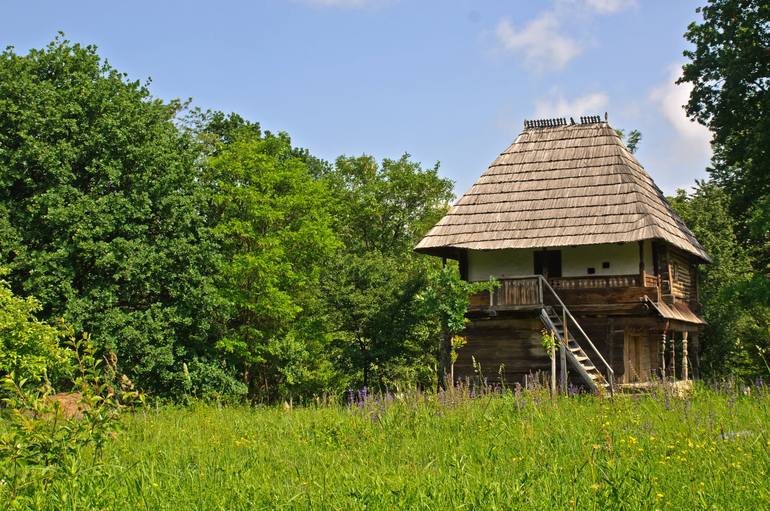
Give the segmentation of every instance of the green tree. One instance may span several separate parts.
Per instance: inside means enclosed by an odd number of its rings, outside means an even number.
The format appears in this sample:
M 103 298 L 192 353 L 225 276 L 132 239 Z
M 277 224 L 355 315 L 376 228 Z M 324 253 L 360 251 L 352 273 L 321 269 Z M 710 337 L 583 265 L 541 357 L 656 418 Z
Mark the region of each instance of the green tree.
M 465 339 L 459 335 L 469 321 L 466 317 L 468 309 L 470 296 L 481 291 L 491 291 L 496 285 L 495 281 L 474 283 L 469 283 L 461 278 L 456 264 L 446 264 L 439 268 L 431 268 L 428 272 L 427 285 L 417 298 L 422 302 L 425 321 L 434 323 L 433 330 L 438 332 L 437 342 L 434 349 L 438 360 L 438 382 L 440 386 L 444 386 L 453 374 L 453 365 L 457 357 L 456 349 L 460 346 L 465 344 Z
M 619 129 L 615 129 L 616 133 L 624 142 L 631 153 L 633 154 L 638 150 L 638 146 L 642 139 L 642 133 L 637 129 L 631 130 L 626 136 L 625 130 Z
M 350 375 L 349 386 L 389 386 L 397 383 L 428 384 L 434 381 L 437 350 L 435 324 L 424 317 L 418 296 L 426 285 L 428 268 L 436 264 L 436 259 L 414 255 L 413 247 L 430 227 L 442 216 L 452 195 L 452 182 L 438 176 L 438 166 L 426 170 L 405 155 L 397 160 L 384 159 L 380 165 L 371 157 L 341 157 L 323 177 L 333 192 L 336 224 L 343 246 L 324 275 L 324 289 L 329 301 L 330 314 L 335 324 L 340 367 Z
M 729 199 L 725 191 L 713 182 L 698 182 L 695 191 L 689 195 L 683 190 L 678 190 L 677 195 L 671 201 L 674 208 L 691 229 L 713 259 L 713 263 L 701 268 L 701 290 L 700 295 L 707 324 L 702 340 L 702 368 L 705 376 L 720 377 L 730 374 L 744 378 L 749 378 L 764 373 L 766 369 L 761 357 L 770 347 L 770 294 L 763 284 L 764 278 L 753 271 L 748 252 L 739 241 L 735 233 L 735 222 L 729 212 Z
M 764 0 L 709 0 L 708 5 L 697 10 L 703 17 L 702 21 L 690 24 L 684 37 L 695 46 L 683 54 L 690 60 L 684 66 L 680 83 L 691 83 L 693 87 L 687 107 L 688 115 L 710 129 L 713 134 L 712 144 L 714 155 L 710 172 L 715 181 L 728 193 L 731 212 L 737 220 L 737 235 L 742 242 L 749 243 L 756 270 L 767 275 L 770 262 L 770 151 L 770 3 Z
M 337 244 L 328 210 L 329 195 L 324 183 L 313 178 L 303 160 L 297 157 L 287 134 L 262 136 L 257 128 L 243 125 L 230 132 L 207 163 L 206 182 L 212 192 L 211 218 L 215 235 L 221 247 L 223 259 L 218 287 L 226 307 L 222 312 L 226 328 L 217 345 L 239 369 L 252 397 L 268 400 L 331 390 L 333 376 L 326 350 L 327 340 L 319 284 L 322 265 L 332 256 Z
M 19 379 L 39 382 L 46 377 L 54 379 L 67 374 L 69 367 L 69 358 L 65 350 L 60 347 L 59 342 L 65 333 L 63 325 L 54 326 L 38 320 L 35 316 L 41 306 L 32 296 L 24 299 L 13 295 L 6 282 L 0 279 L 0 379 L 12 373 Z
M 172 396 L 202 388 L 225 388 L 233 384 L 228 370 L 212 358 L 213 316 L 218 307 L 212 285 L 216 249 L 205 230 L 205 199 L 196 169 L 199 145 L 175 126 L 182 104 L 153 98 L 146 87 L 114 69 L 99 57 L 95 47 L 73 44 L 60 37 L 44 48 L 20 56 L 10 47 L 0 54 L 0 248 L 1 263 L 10 268 L 8 279 L 14 291 L 40 299 L 42 319 L 64 317 L 76 330 L 91 332 L 100 349 L 117 353 L 121 370 L 145 390 Z

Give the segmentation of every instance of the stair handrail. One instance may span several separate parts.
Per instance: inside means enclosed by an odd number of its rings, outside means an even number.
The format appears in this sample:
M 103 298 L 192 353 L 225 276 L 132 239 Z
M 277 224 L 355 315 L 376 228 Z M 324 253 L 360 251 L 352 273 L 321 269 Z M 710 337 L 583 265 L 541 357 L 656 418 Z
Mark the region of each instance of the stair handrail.
M 588 335 L 584 332 L 582 328 L 558 295 L 545 278 L 543 275 L 537 275 L 546 289 L 548 289 L 558 302 L 566 316 L 570 318 L 579 331 L 588 342 L 588 343 L 604 365 L 609 376 L 609 383 L 612 388 L 614 379 L 614 371 L 595 346 Z M 542 295 L 541 299 L 544 303 L 544 298 Z

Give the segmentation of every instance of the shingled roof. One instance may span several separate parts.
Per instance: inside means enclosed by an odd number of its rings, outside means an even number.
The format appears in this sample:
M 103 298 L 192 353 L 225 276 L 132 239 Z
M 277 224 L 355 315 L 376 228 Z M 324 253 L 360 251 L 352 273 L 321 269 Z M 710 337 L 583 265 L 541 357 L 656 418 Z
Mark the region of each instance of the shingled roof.
M 676 215 L 662 193 L 608 123 L 593 116 L 580 119 L 580 124 L 569 124 L 563 119 L 525 122 L 525 129 L 508 148 L 495 160 L 473 186 L 426 235 L 416 247 L 415 251 L 439 255 L 450 255 L 458 249 L 486 250 L 493 249 L 538 248 L 628 242 L 650 239 L 661 239 L 707 262 L 709 257 L 682 220 Z

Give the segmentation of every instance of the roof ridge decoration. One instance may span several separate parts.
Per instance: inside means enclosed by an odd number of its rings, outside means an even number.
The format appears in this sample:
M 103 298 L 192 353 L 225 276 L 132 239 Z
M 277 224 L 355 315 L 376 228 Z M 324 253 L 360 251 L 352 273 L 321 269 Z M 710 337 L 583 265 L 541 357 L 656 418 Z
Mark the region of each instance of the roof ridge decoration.
M 528 120 L 524 119 L 524 129 L 539 128 L 550 128 L 564 126 L 568 124 L 565 117 L 558 117 L 556 118 L 548 118 Z M 579 116 L 580 125 L 595 124 L 603 122 L 600 115 L 593 115 L 589 116 Z M 576 125 L 574 118 L 570 117 L 570 125 Z M 607 114 L 605 114 L 605 123 L 607 119 Z
M 537 128 L 547 128 L 561 126 L 567 125 L 566 118 L 560 118 L 539 119 L 531 120 L 524 120 L 524 129 Z
M 594 116 L 581 116 L 580 119 L 580 123 L 583 124 L 590 124 L 601 123 L 601 117 L 598 115 Z
M 663 194 L 606 120 L 606 115 L 604 120 L 597 116 L 580 116 L 580 123 L 568 123 L 566 118 L 525 120 L 524 130 L 507 150 L 498 156 L 472 187 L 426 235 L 415 248 L 418 252 L 452 256 L 460 249 L 483 250 L 556 247 L 631 242 L 647 239 L 661 239 L 703 261 L 711 260 L 693 234 L 675 213 Z

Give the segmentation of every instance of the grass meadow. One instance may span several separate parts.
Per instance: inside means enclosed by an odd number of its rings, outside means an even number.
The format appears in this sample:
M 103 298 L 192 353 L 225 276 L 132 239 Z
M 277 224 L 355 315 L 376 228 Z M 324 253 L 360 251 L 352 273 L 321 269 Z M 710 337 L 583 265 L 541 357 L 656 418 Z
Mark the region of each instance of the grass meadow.
M 591 396 L 560 397 L 553 403 L 544 391 L 487 392 L 472 397 L 461 389 L 440 395 L 413 393 L 402 396 L 372 396 L 351 405 L 287 407 L 223 407 L 212 405 L 148 408 L 123 417 L 123 427 L 98 458 L 82 452 L 82 461 L 29 501 L 28 506 L 46 509 L 145 509 L 149 510 L 278 509 L 358 510 L 362 509 L 769 509 L 770 395 L 761 388 L 717 390 L 700 387 L 685 399 L 672 396 L 662 388 L 650 395 L 602 399 Z

